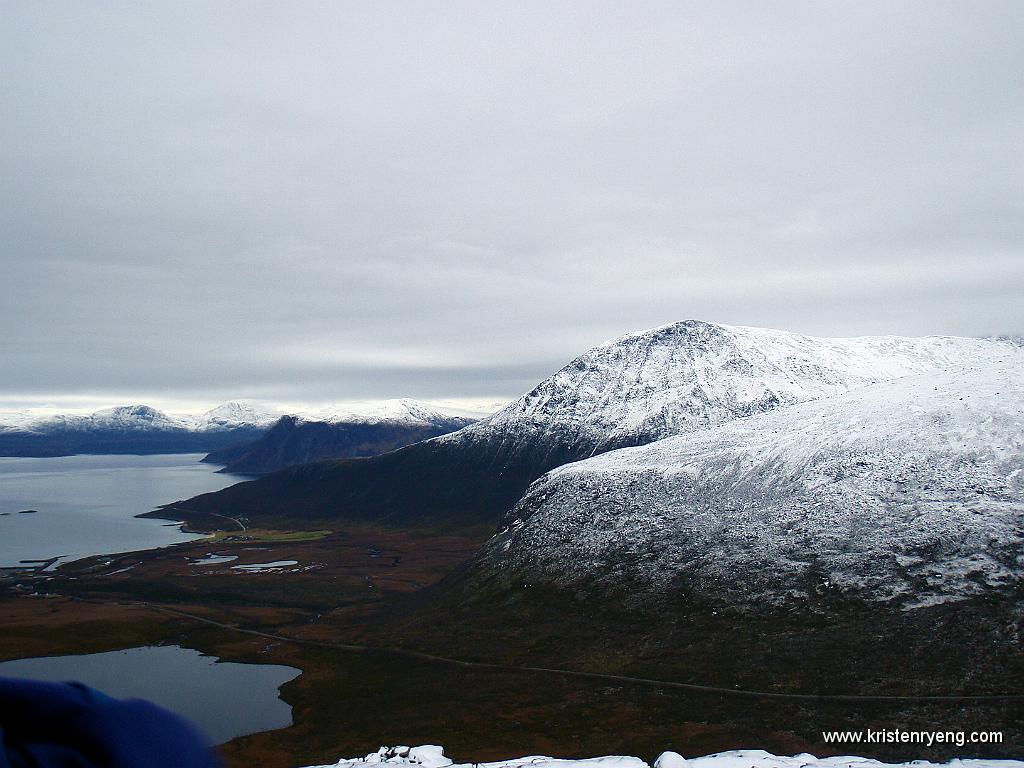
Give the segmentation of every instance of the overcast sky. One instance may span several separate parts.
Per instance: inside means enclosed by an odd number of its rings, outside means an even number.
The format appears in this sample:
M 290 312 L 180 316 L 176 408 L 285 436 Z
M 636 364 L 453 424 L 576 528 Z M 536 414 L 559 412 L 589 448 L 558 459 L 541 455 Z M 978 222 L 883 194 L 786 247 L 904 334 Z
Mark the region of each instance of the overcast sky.
M 948 333 L 974 335 L 1024 330 L 1024 2 L 629 3 L 625 2 L 411 3 L 47 2 L 0 2 L 0 407 L 133 401 L 209 403 L 235 397 L 298 402 L 402 396 L 488 399 L 516 396 L 576 355 L 609 337 L 685 318 L 780 328 L 821 335 Z

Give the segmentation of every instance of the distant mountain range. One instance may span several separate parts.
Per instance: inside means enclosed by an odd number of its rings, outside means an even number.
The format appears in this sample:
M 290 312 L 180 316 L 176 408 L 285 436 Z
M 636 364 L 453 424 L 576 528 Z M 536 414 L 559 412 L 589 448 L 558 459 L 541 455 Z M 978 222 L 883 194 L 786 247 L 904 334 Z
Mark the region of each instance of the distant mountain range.
M 131 453 L 135 454 L 201 452 L 260 436 L 277 418 L 276 414 L 245 403 L 229 402 L 197 416 L 171 416 L 146 405 L 131 405 L 104 409 L 85 415 L 9 416 L 0 422 L 0 456 L 56 456 L 83 453 Z
M 417 401 L 407 399 L 344 404 L 308 413 L 289 415 L 243 402 L 228 402 L 199 415 L 169 415 L 143 404 L 103 409 L 86 415 L 70 414 L 46 416 L 10 414 L 0 418 L 0 456 L 57 456 L 83 453 L 102 454 L 130 454 L 211 452 L 204 460 L 228 465 L 228 471 L 255 474 L 322 458 L 372 455 L 461 428 L 474 420 L 449 414 Z
M 293 468 L 191 500 L 188 504 L 199 511 L 235 509 L 255 518 L 348 518 L 441 526 L 496 525 L 534 480 L 555 467 L 619 448 L 642 445 L 671 436 L 685 434 L 793 404 L 832 396 L 866 385 L 960 365 L 991 365 L 1004 358 L 1021 359 L 1021 347 L 1013 341 L 946 337 L 909 338 L 890 336 L 837 339 L 814 338 L 780 331 L 717 325 L 699 321 L 685 321 L 612 340 L 585 353 L 503 410 L 457 432 L 373 458 L 315 463 Z
M 224 472 L 259 475 L 294 465 L 333 458 L 364 457 L 382 454 L 410 444 L 458 430 L 472 423 L 475 419 L 452 415 L 415 400 L 401 399 L 360 405 L 355 404 L 318 411 L 307 416 L 290 415 L 281 417 L 270 429 L 254 441 L 230 446 L 211 452 L 203 461 L 225 465 Z

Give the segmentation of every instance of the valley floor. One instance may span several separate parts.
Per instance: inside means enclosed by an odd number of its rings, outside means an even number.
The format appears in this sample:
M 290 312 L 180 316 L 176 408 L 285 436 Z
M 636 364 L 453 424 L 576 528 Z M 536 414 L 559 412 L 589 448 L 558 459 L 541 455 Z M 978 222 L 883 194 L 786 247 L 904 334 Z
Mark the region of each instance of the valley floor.
M 342 754 L 364 754 L 382 744 L 443 743 L 463 760 L 492 760 L 525 753 L 580 757 L 596 754 L 635 754 L 649 760 L 667 749 L 691 756 L 753 746 L 781 754 L 841 754 L 844 749 L 822 743 L 821 731 L 893 727 L 931 729 L 941 724 L 971 729 L 975 724 L 1005 731 L 1005 744 L 978 749 L 884 745 L 856 751 L 884 759 L 1020 756 L 1023 715 L 1021 701 L 844 701 L 745 695 L 741 691 L 695 690 L 629 678 L 646 677 L 679 682 L 715 683 L 731 689 L 728 637 L 701 647 L 628 652 L 621 643 L 583 641 L 579 617 L 567 614 L 560 628 L 558 605 L 549 613 L 499 608 L 492 626 L 461 624 L 456 612 L 425 627 L 414 618 L 421 597 L 473 556 L 486 534 L 409 531 L 331 523 L 335 530 L 293 531 L 250 529 L 222 520 L 227 530 L 210 539 L 153 551 L 95 558 L 65 565 L 54 574 L 9 574 L 0 595 L 0 660 L 43 655 L 92 652 L 171 642 L 232 660 L 284 664 L 301 668 L 304 674 L 283 687 L 281 696 L 293 706 L 294 726 L 233 740 L 221 749 L 230 766 L 274 767 L 332 763 Z M 773 669 L 749 669 L 741 687 L 775 692 L 798 691 L 794 682 L 769 679 Z M 659 631 L 658 626 L 621 626 L 623 639 Z M 566 675 L 544 666 L 592 672 L 593 676 Z M 608 629 L 595 618 L 595 631 Z

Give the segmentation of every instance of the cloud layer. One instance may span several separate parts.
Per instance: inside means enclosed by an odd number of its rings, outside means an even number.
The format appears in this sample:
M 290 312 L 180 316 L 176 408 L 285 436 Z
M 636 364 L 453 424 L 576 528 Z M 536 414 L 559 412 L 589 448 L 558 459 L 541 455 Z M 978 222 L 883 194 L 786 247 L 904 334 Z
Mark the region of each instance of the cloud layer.
M 229 396 L 313 400 L 376 397 L 498 397 L 516 395 L 584 348 L 621 333 L 688 317 L 833 335 L 887 332 L 980 334 L 1024 331 L 1024 152 L 1024 6 L 1018 3 L 373 3 L 50 3 L 10 4 L 0 31 L 0 266 L 3 276 L 0 400 L 130 394 L 213 400 Z

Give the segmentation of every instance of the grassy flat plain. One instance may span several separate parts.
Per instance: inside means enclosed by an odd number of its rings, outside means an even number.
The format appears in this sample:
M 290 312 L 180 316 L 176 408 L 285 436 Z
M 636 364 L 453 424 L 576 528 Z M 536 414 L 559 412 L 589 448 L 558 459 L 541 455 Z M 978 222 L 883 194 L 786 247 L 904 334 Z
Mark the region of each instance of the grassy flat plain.
M 834 681 L 834 671 L 807 662 L 827 644 L 848 630 L 791 625 L 735 628 L 730 619 L 692 611 L 688 630 L 622 614 L 598 616 L 553 593 L 519 604 L 450 605 L 450 610 L 423 609 L 445 603 L 445 577 L 459 572 L 486 536 L 486 532 L 441 533 L 338 523 L 313 530 L 222 530 L 209 539 L 156 550 L 80 560 L 49 574 L 10 574 L 0 594 L 0 659 L 109 650 L 156 643 L 176 643 L 235 661 L 285 664 L 303 669 L 302 675 L 282 688 L 282 697 L 293 706 L 294 726 L 237 739 L 221 747 L 229 766 L 296 766 L 363 754 L 382 744 L 442 743 L 461 761 L 540 753 L 569 757 L 609 753 L 635 754 L 651 759 L 666 748 L 691 756 L 738 747 L 758 747 L 781 753 L 838 754 L 820 741 L 820 730 L 890 727 L 931 728 L 940 723 L 1005 729 L 1009 743 L 977 753 L 989 756 L 1020 754 L 1021 702 L 943 703 L 794 701 L 703 692 L 621 680 L 579 677 L 516 668 L 528 665 L 786 691 L 823 689 Z M 870 678 L 879 690 L 900 687 L 899 659 L 889 669 L 883 662 Z M 297 565 L 259 572 L 241 572 L 233 566 L 295 560 Z M 944 758 L 966 753 L 957 747 L 927 750 L 914 746 L 912 756 Z M 906 747 L 879 745 L 868 754 L 884 758 L 907 757 Z M 494 665 L 466 666 L 416 654 L 420 652 Z M 196 562 L 212 553 L 236 558 L 211 564 Z M 795 667 L 791 679 L 777 679 L 790 662 Z

